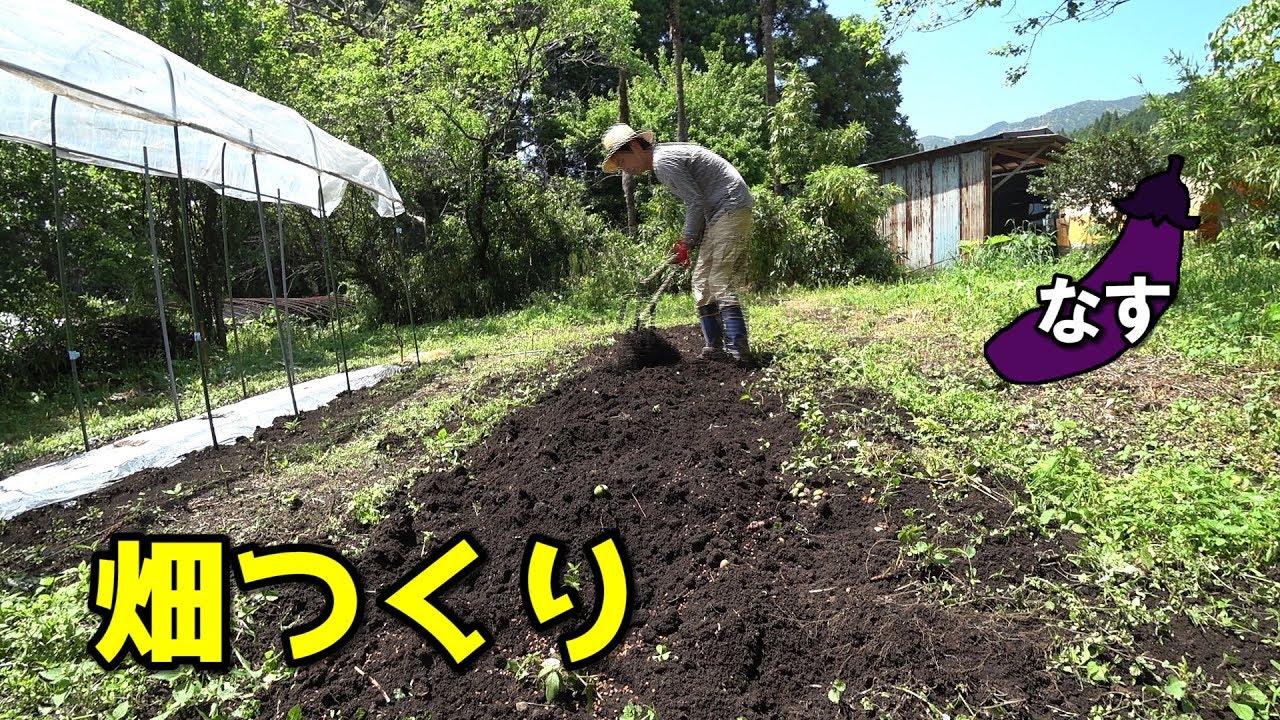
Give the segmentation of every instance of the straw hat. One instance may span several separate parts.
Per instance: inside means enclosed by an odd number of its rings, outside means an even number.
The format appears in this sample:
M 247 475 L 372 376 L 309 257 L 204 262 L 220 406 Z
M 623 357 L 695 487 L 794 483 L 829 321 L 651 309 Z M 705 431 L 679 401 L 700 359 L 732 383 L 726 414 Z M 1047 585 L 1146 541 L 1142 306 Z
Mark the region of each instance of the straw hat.
M 605 160 L 601 168 L 607 173 L 615 172 L 617 166 L 613 159 L 614 155 L 634 139 L 640 138 L 652 145 L 655 139 L 655 134 L 652 130 L 636 131 L 627 124 L 619 123 L 612 126 L 603 136 L 602 144 L 605 154 Z

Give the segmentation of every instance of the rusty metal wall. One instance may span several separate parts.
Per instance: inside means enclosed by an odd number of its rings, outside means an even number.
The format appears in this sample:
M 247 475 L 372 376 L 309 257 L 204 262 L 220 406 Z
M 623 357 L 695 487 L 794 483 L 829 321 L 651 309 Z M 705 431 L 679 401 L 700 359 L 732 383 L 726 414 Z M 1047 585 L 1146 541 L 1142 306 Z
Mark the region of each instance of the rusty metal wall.
M 960 155 L 961 214 L 960 225 L 960 242 L 983 239 L 988 233 L 988 225 L 990 213 L 988 208 L 989 162 L 985 149 Z
M 961 213 L 960 160 L 955 154 L 936 158 L 931 162 L 932 192 L 931 198 L 932 206 L 933 230 L 931 240 L 931 251 L 930 265 L 943 266 L 953 261 L 958 253 L 958 244 L 960 239 Z
M 928 266 L 931 262 L 933 225 L 932 180 L 931 164 L 927 162 L 917 162 L 907 167 L 909 189 L 911 224 L 907 239 L 908 255 L 908 266 L 914 269 Z
M 883 236 L 887 238 L 894 253 L 901 257 L 905 256 L 906 248 L 905 241 L 906 235 L 904 201 L 900 199 L 890 206 L 880 221 L 880 230 Z M 905 174 L 901 166 L 884 169 L 880 174 L 880 183 L 885 184 L 893 184 L 906 189 Z
M 907 240 L 909 229 L 909 216 L 906 199 L 902 198 L 895 202 L 887 215 L 890 219 L 891 225 L 890 236 L 894 238 L 894 249 L 899 256 L 905 259 L 907 252 Z M 892 182 L 906 190 L 907 184 L 905 167 L 897 167 L 890 170 Z
M 896 184 L 904 189 L 906 195 L 890 208 L 880 222 L 881 232 L 889 238 L 895 251 L 904 256 L 907 267 L 914 269 L 945 263 L 957 253 L 959 242 L 984 238 L 989 231 L 989 163 L 986 149 L 981 149 L 959 155 L 942 156 L 884 169 L 880 174 L 881 182 Z

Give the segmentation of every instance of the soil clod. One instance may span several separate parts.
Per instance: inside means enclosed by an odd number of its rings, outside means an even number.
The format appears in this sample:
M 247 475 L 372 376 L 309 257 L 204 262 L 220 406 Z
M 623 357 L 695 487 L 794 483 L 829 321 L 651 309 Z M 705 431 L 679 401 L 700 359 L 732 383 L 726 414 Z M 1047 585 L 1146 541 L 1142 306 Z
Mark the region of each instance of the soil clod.
M 615 336 L 614 369 L 620 372 L 632 372 L 643 368 L 669 366 L 681 363 L 680 351 L 652 328 L 638 328 Z

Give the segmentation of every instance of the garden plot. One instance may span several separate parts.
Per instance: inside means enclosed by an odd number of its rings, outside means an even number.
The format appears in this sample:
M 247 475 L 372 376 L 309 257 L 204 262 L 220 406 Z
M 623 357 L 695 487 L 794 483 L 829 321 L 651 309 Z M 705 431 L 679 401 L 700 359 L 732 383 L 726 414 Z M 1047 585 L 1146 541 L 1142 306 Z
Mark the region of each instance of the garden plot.
M 114 532 L 228 532 L 234 542 L 308 542 L 338 548 L 352 559 L 365 585 L 365 619 L 340 651 L 285 677 L 239 689 L 261 716 L 384 718 L 748 718 L 1086 717 L 1096 707 L 1125 703 L 1170 719 L 1178 714 L 1174 694 L 1195 698 L 1201 718 L 1232 718 L 1224 696 L 1206 691 L 1267 670 L 1273 649 L 1267 637 L 1233 635 L 1190 622 L 1163 598 L 1147 597 L 1168 623 L 1129 622 L 1128 636 L 1099 641 L 1069 598 L 1102 609 L 1114 587 L 1081 572 L 1079 536 L 1035 523 L 1019 479 L 988 474 L 973 483 L 939 467 L 926 439 L 937 422 L 903 409 L 890 396 L 835 377 L 849 368 L 800 343 L 774 341 L 778 356 L 753 367 L 691 361 L 702 344 L 689 327 L 621 337 L 586 354 L 534 363 L 516 373 L 464 371 L 458 376 L 409 373 L 306 414 L 290 427 L 259 430 L 251 442 L 194 453 L 179 465 L 140 472 L 82 500 L 81 508 L 46 506 L 0 526 L 11 582 L 76 564 Z M 607 528 L 618 530 L 632 563 L 636 591 L 631 629 L 603 661 L 575 673 L 554 667 L 556 639 L 581 628 L 577 621 L 536 632 L 521 606 L 520 569 L 525 543 L 534 533 L 557 539 L 569 549 L 563 581 L 577 586 L 586 612 L 599 600 L 582 546 Z M 488 558 L 438 599 L 462 621 L 482 625 L 495 641 L 465 672 L 455 672 L 414 629 L 377 607 L 374 597 L 463 530 L 485 549 Z M 281 631 L 322 614 L 324 599 L 308 585 L 281 585 L 237 615 L 234 646 L 254 668 L 278 662 Z M 133 706 L 139 717 L 212 708 L 215 679 L 196 673 L 179 685 L 148 677 Z
M 885 505 L 866 492 L 842 487 L 801 506 L 792 498 L 781 468 L 793 455 L 799 436 L 795 416 L 772 404 L 744 402 L 744 385 L 757 371 L 721 364 L 692 362 L 646 367 L 628 352 L 594 355 L 584 372 L 565 380 L 540 402 L 505 418 L 456 470 L 423 477 L 389 503 L 394 510 L 376 529 L 358 565 L 368 588 L 386 587 L 456 532 L 469 531 L 489 554 L 486 563 L 440 599 L 461 618 L 493 632 L 495 643 L 467 672 L 458 675 L 411 628 L 375 609 L 342 653 L 300 671 L 294 684 L 281 685 L 269 705 L 300 705 L 306 718 L 333 710 L 345 718 L 363 708 L 373 717 L 508 718 L 521 711 L 531 717 L 618 717 L 628 703 L 658 707 L 663 718 L 814 717 L 838 711 L 830 696 L 837 687 L 848 702 L 899 686 L 930 695 L 951 695 L 963 688 L 971 705 L 1005 704 L 1039 716 L 1050 706 L 1071 708 L 1086 697 L 1066 697 L 1043 670 L 1047 631 L 1029 620 L 962 607 L 948 608 L 921 603 L 909 589 L 917 565 L 899 563 L 900 508 L 932 504 L 927 486 L 906 486 Z M 535 672 L 550 655 L 557 634 L 534 632 L 520 609 L 519 568 L 526 539 L 535 532 L 567 543 L 576 565 L 588 540 L 605 528 L 618 528 L 634 565 L 637 599 L 632 627 L 623 646 L 580 675 L 564 673 L 556 702 L 548 704 Z M 1005 538 L 993 542 L 992 559 L 1005 570 L 1038 572 L 1034 540 Z M 321 597 L 305 593 L 293 596 L 283 623 L 321 610 Z M 976 495 L 965 509 L 999 514 L 998 501 Z M 687 359 L 700 347 L 688 332 L 672 336 Z M 581 563 L 582 596 L 588 607 L 595 600 L 590 575 Z

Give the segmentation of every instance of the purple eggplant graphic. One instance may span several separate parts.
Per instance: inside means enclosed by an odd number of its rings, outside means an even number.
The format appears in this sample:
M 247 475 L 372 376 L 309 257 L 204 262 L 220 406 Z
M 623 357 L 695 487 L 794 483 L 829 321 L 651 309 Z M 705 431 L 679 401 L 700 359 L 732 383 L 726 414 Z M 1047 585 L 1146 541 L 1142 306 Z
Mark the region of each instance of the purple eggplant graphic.
M 1115 360 L 1129 348 L 1142 342 L 1177 295 L 1184 232 L 1198 228 L 1200 218 L 1189 216 L 1191 194 L 1179 177 L 1185 158 L 1171 154 L 1167 171 L 1142 179 L 1131 194 L 1113 202 L 1127 217 L 1123 229 L 1112 248 L 1072 289 L 1069 277 L 1056 274 L 1053 284 L 1039 288 L 1041 301 L 1048 304 L 1025 313 L 986 342 L 984 355 L 995 372 L 1006 381 L 1022 384 L 1048 383 L 1095 370 Z

